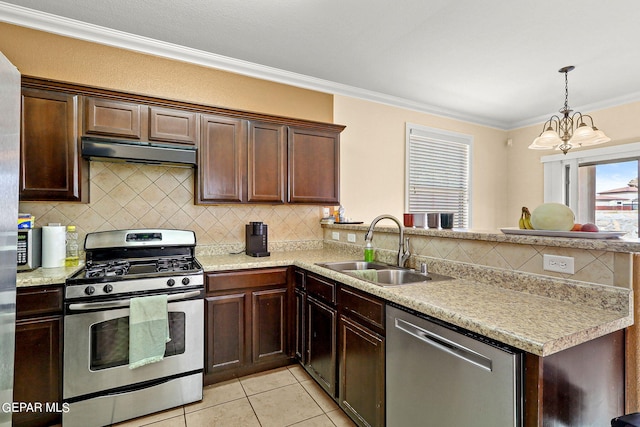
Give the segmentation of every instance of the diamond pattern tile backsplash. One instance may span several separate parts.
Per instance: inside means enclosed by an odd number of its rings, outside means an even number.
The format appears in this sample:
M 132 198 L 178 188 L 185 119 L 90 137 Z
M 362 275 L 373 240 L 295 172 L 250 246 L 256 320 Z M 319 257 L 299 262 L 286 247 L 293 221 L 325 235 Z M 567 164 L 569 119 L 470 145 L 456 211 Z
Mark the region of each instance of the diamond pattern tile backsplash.
M 20 212 L 30 213 L 36 217 L 36 226 L 42 226 L 50 223 L 73 224 L 78 228 L 80 241 L 84 241 L 84 236 L 90 232 L 118 229 L 137 228 L 170 228 L 195 230 L 199 249 L 212 254 L 243 250 L 245 238 L 245 225 L 252 221 L 262 221 L 269 226 L 269 246 L 271 250 L 288 250 L 291 243 L 295 242 L 294 247 L 322 248 L 323 232 L 319 222 L 322 215 L 320 206 L 276 205 L 220 205 L 210 206 L 194 205 L 194 169 L 186 168 L 91 161 L 90 166 L 90 204 L 75 203 L 25 202 L 20 203 Z

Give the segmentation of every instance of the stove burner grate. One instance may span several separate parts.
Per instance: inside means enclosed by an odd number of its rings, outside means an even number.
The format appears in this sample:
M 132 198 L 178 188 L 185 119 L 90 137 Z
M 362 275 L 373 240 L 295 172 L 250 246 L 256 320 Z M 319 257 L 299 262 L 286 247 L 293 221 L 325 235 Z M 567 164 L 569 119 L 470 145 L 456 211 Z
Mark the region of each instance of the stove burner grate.
M 140 261 L 118 260 L 113 260 L 88 264 L 85 269 L 84 278 L 95 278 L 132 275 L 140 275 L 154 273 L 188 272 L 192 270 L 196 269 L 192 258 L 160 258 L 158 259 Z
M 111 261 L 95 264 L 87 265 L 85 271 L 85 278 L 96 278 L 108 276 L 122 276 L 126 275 L 129 271 L 130 266 L 130 262 L 126 260 L 115 260 Z

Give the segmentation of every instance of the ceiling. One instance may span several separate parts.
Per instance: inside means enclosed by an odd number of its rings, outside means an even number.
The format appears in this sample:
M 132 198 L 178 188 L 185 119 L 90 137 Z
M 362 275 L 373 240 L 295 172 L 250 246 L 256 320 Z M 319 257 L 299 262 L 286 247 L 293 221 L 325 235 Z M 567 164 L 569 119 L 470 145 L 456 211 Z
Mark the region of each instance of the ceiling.
M 640 56 L 636 51 L 640 38 L 640 2 L 636 0 L 539 0 L 526 2 L 521 0 L 216 0 L 104 0 L 96 3 L 83 0 L 0 0 L 0 21 L 213 66 L 236 72 L 327 92 L 363 98 L 504 129 L 510 129 L 541 122 L 564 105 L 565 77 L 557 70 L 572 64 L 577 68 L 569 74 L 569 106 L 586 113 L 598 109 L 640 100 Z

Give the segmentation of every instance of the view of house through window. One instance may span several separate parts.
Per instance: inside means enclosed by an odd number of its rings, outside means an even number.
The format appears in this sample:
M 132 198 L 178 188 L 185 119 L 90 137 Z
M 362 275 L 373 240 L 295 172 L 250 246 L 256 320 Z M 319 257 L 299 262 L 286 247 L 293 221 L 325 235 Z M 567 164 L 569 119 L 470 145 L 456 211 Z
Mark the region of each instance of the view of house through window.
M 595 223 L 601 231 L 624 231 L 628 233 L 624 237 L 638 238 L 639 213 L 638 208 L 638 177 L 639 159 L 619 161 L 611 161 L 599 163 L 580 164 L 578 168 L 578 208 L 576 214 L 578 223 Z

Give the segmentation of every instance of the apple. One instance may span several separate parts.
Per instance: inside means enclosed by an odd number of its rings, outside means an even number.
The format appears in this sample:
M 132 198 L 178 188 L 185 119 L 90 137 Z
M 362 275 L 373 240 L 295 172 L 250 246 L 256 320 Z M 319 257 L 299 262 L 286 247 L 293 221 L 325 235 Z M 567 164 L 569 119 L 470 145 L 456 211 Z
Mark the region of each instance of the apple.
M 594 224 L 590 223 L 586 223 L 584 224 L 583 224 L 580 231 L 587 232 L 598 232 L 599 230 L 599 228 Z

